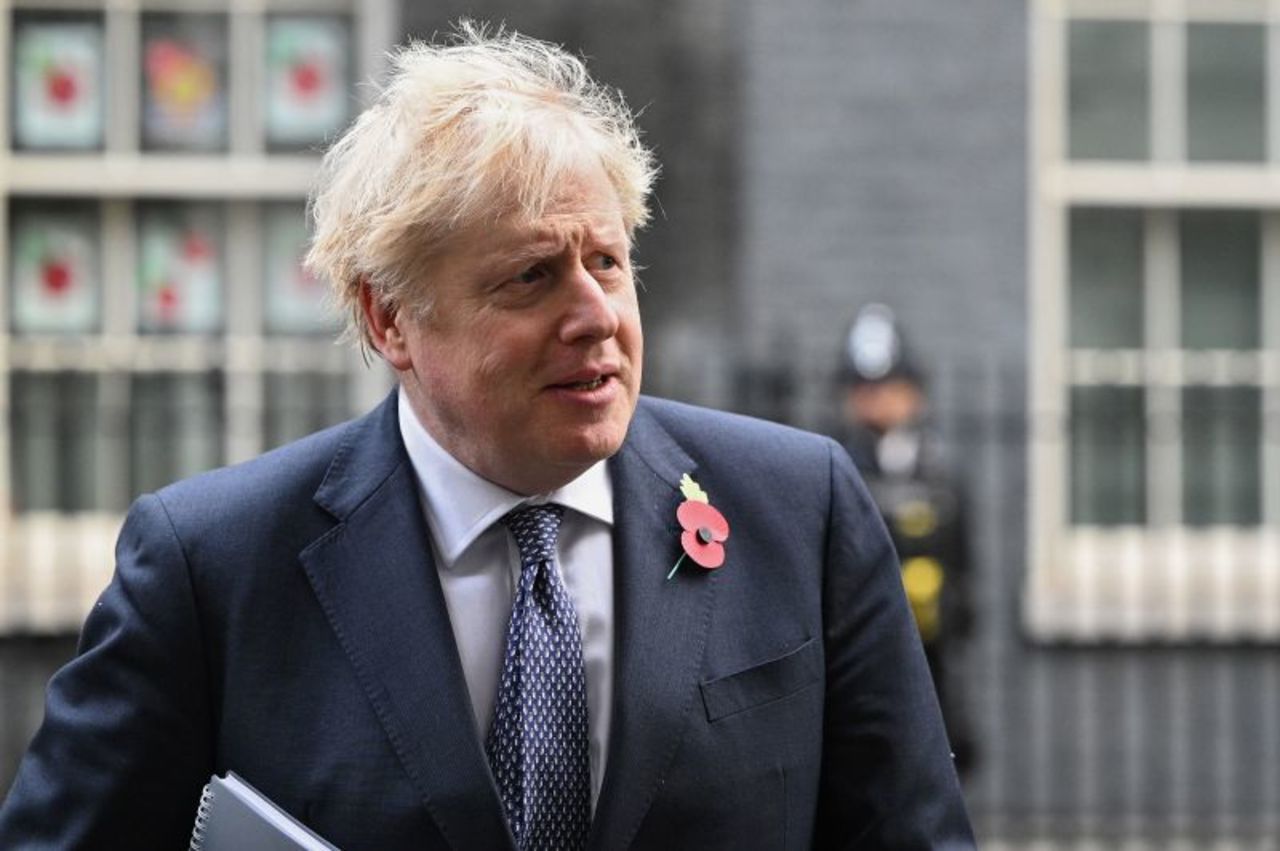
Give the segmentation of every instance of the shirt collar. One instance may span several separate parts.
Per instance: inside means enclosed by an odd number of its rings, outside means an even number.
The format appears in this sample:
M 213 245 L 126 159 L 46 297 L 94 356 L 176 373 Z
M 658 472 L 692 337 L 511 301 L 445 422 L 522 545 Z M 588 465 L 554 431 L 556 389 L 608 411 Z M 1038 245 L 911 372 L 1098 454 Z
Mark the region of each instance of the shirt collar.
M 602 460 L 564 486 L 547 494 L 524 497 L 485 479 L 468 468 L 446 451 L 421 424 L 402 389 L 398 395 L 398 412 L 400 432 L 419 484 L 428 524 L 445 569 L 450 569 L 478 537 L 510 510 L 522 504 L 557 503 L 608 525 L 613 523 L 612 487 L 606 463 Z

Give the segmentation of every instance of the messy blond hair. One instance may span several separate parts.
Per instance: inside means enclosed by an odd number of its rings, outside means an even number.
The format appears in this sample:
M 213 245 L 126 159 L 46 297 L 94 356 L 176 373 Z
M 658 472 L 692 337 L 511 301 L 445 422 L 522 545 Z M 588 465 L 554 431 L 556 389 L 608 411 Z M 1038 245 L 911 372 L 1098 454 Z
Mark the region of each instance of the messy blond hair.
M 628 238 L 649 219 L 648 198 L 657 169 L 651 153 L 641 142 L 633 118 L 620 93 L 593 81 L 582 62 L 558 46 L 500 29 L 490 36 L 485 27 L 463 21 L 446 45 L 412 42 L 392 56 L 392 75 L 378 98 L 326 153 L 309 205 L 315 233 L 305 263 L 310 271 L 330 284 L 336 301 L 348 314 L 348 334 L 367 348 L 372 342 L 360 304 L 361 281 L 369 281 L 375 297 L 388 307 L 426 313 L 430 307 L 430 286 L 424 273 L 430 260 L 457 231 L 515 212 L 535 217 L 552 199 L 565 176 L 594 161 L 602 165 L 618 196 Z

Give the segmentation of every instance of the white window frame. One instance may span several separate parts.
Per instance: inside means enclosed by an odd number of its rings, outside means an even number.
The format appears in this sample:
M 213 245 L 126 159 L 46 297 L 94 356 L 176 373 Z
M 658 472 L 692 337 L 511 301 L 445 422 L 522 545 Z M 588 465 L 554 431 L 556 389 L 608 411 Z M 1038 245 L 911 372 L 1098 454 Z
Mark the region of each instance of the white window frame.
M 1043 641 L 1265 641 L 1280 638 L 1280 437 L 1275 423 L 1264 421 L 1262 440 L 1262 524 L 1256 528 L 1181 525 L 1181 445 L 1176 441 L 1149 442 L 1147 465 L 1147 522 L 1141 526 L 1072 526 L 1069 516 L 1070 471 L 1069 398 L 1071 386 L 1113 384 L 1147 387 L 1147 410 L 1178 416 L 1183 385 L 1260 386 L 1264 411 L 1280 411 L 1280 0 L 1032 0 L 1030 35 L 1030 319 L 1028 568 L 1022 595 L 1022 619 L 1029 636 Z M 1262 232 L 1262 342 L 1258 352 L 1179 350 L 1177 210 L 1199 208 L 1257 210 Z M 1150 159 L 1137 162 L 1070 161 L 1067 156 L 1067 24 L 1076 18 L 1151 22 Z M 1265 24 L 1267 59 L 1267 161 L 1259 164 L 1187 163 L 1185 155 L 1185 25 L 1189 20 Z M 1078 207 L 1119 207 L 1145 210 L 1144 348 L 1140 350 L 1072 350 L 1067 339 L 1069 211 Z
M 0 160 L 0 258 L 8 266 L 8 203 L 13 196 L 44 198 L 73 197 L 97 200 L 101 215 L 102 331 L 74 339 L 11 335 L 8 282 L 0 279 L 0 633 L 39 633 L 75 630 L 112 574 L 114 541 L 123 517 L 116 512 L 14 512 L 12 501 L 10 371 L 55 372 L 65 370 L 96 374 L 109 383 L 113 404 L 128 405 L 130 376 L 152 372 L 220 372 L 224 379 L 223 457 L 230 463 L 258 454 L 264 446 L 264 379 L 269 372 L 321 372 L 352 377 L 352 413 L 367 408 L 391 386 L 387 371 L 366 368 L 357 353 L 334 345 L 332 339 L 271 336 L 262 327 L 263 240 L 259 220 L 263 202 L 287 200 L 303 204 L 319 162 L 318 155 L 267 152 L 257 100 L 264 74 L 262 50 L 265 15 L 278 12 L 348 15 L 352 21 L 354 80 L 377 80 L 398 30 L 398 3 L 387 0 L 0 0 Z M 48 154 L 10 149 L 9 121 L 11 24 L 15 11 L 84 11 L 103 14 L 108 87 L 104 147 L 100 152 Z M 213 12 L 228 15 L 229 151 L 215 154 L 170 154 L 142 151 L 138 142 L 139 78 L 137 67 L 142 14 L 152 12 Z M 226 206 L 226 330 L 215 338 L 180 335 L 149 336 L 138 333 L 134 299 L 136 202 L 152 198 L 213 201 Z M 97 477 L 111 488 L 123 488 L 128 478 L 127 448 L 99 436 Z

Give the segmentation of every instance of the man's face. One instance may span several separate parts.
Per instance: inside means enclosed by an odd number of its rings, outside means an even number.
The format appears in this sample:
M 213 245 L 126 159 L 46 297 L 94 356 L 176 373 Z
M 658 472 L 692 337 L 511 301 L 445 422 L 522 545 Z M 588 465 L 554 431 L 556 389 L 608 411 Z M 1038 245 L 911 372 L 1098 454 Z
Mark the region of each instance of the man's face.
M 882 433 L 914 421 L 921 413 L 924 406 L 924 397 L 918 386 L 911 381 L 896 378 L 888 380 L 865 383 L 851 388 L 846 395 L 846 416 L 851 422 L 865 426 L 878 433 Z
M 627 237 L 617 196 L 603 169 L 596 165 L 565 181 L 557 197 L 536 221 L 510 216 L 460 233 L 428 267 L 431 307 L 425 320 L 415 319 L 411 311 L 382 312 L 382 332 L 376 315 L 370 317 L 376 346 L 398 371 L 412 406 L 425 428 L 446 450 L 478 474 L 515 492 L 529 494 L 553 490 L 619 449 L 636 406 L 641 377 L 643 343 Z

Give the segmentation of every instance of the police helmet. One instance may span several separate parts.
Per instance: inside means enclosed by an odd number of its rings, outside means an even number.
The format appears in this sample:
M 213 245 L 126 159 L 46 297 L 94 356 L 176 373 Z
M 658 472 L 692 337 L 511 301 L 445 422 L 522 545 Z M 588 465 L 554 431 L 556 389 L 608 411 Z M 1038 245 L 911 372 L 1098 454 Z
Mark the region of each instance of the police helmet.
M 908 356 L 900 326 L 893 311 L 884 304 L 870 303 L 860 309 L 845 335 L 841 358 L 841 378 L 847 384 L 856 385 L 898 379 L 905 379 L 917 384 L 921 384 L 921 377 Z

